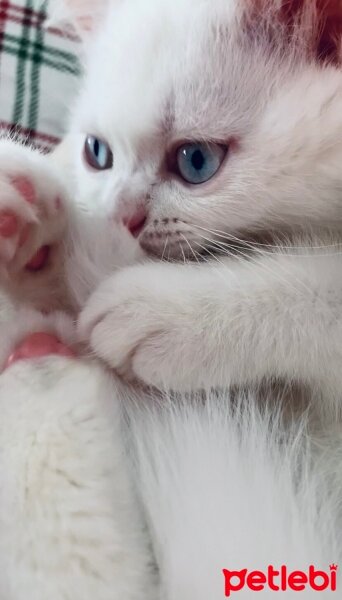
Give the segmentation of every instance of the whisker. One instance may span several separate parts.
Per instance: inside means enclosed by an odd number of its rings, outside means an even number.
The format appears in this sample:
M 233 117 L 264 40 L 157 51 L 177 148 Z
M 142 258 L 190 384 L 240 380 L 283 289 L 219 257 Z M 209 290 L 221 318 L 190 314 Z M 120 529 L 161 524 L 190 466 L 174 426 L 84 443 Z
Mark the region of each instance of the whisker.
M 185 255 L 181 242 L 178 243 L 180 244 L 178 244 L 180 248 L 182 254 L 183 260 L 184 265 L 188 264 L 187 263 Z
M 247 261 L 246 256 L 242 253 L 237 253 L 232 257 L 230 253 L 227 253 L 226 256 L 236 261 L 236 260 L 243 264 L 245 268 L 251 271 L 260 281 L 264 280 L 263 274 L 271 273 L 271 274 L 276 276 L 279 280 L 284 282 L 287 285 L 289 285 L 289 281 L 281 276 L 278 272 L 267 266 L 261 261 L 255 259 L 249 256 Z M 259 266 L 259 270 L 255 270 L 255 266 Z
M 302 293 L 304 292 L 311 293 L 311 291 L 309 287 L 291 271 L 283 265 L 277 264 L 277 269 L 281 269 L 282 272 L 285 276 L 285 278 L 280 276 L 279 272 L 267 266 L 261 261 L 255 259 L 251 256 L 249 254 L 246 261 L 246 256 L 241 252 L 238 251 L 236 252 L 241 255 L 237 258 L 240 260 L 244 260 L 245 265 L 250 267 L 252 269 L 251 263 L 256 264 L 260 267 L 265 271 L 272 274 L 273 276 L 276 275 L 280 281 L 283 281 L 286 285 L 290 285 L 290 279 L 291 281 L 291 286 L 294 291 Z M 217 242 L 214 240 L 208 240 L 204 235 L 200 236 L 211 244 L 213 243 L 217 246 Z M 258 257 L 268 255 L 268 253 L 265 254 L 263 251 L 257 251 Z M 325 304 L 323 300 L 319 298 L 315 299 L 325 308 Z M 229 252 L 225 252 L 224 254 L 231 257 L 231 254 Z M 289 280 L 286 275 L 290 276 Z M 296 282 L 299 285 L 295 285 Z
M 161 258 L 161 261 L 165 260 L 164 259 L 166 249 L 168 245 L 169 240 L 169 236 L 166 236 L 165 242 Z
M 225 236 L 221 236 L 225 241 L 221 241 L 219 242 L 215 239 L 211 238 L 211 242 L 219 243 L 232 249 L 237 250 L 243 247 L 248 248 L 254 252 L 258 252 L 266 255 L 266 251 L 259 249 L 257 243 L 240 238 L 237 237 L 232 234 L 228 234 Z M 200 230 L 204 231 L 210 235 L 215 235 L 215 230 L 211 230 L 203 227 L 198 227 Z M 237 245 L 236 247 L 229 242 L 227 240 L 233 240 Z M 265 245 L 265 247 L 274 249 L 274 246 L 270 245 Z M 197 227 L 195 224 L 194 227 Z
M 201 230 L 213 235 L 216 235 L 226 240 L 232 240 L 237 242 L 240 244 L 256 249 L 260 247 L 263 248 L 268 248 L 274 250 L 275 248 L 281 250 L 288 250 L 289 248 L 295 250 L 323 250 L 331 248 L 342 248 L 342 243 L 327 244 L 317 245 L 306 245 L 308 246 L 301 245 L 283 244 L 285 245 L 277 244 L 270 244 L 259 242 L 249 241 L 243 238 L 239 238 L 235 236 L 231 233 L 222 231 L 220 230 L 204 228 L 196 224 L 190 224 L 190 226 Z M 300 256 L 297 252 L 294 256 Z M 341 253 L 337 252 L 338 253 L 332 255 L 337 255 Z
M 198 257 L 196 255 L 190 243 L 184 234 L 180 233 L 181 236 L 188 246 L 190 250 L 190 251 L 194 257 L 198 264 L 199 262 Z
M 220 261 L 216 255 L 209 252 L 208 252 L 206 248 L 199 243 L 199 242 L 195 241 L 196 245 L 197 245 L 203 250 L 207 251 L 211 256 L 214 260 L 217 263 L 222 266 L 228 271 L 230 275 L 234 275 L 236 279 L 236 276 L 232 270 L 230 269 L 228 264 L 225 264 L 221 261 Z M 210 263 L 215 270 L 221 279 L 225 280 L 223 272 L 220 270 L 218 268 L 212 261 L 210 261 L 204 257 L 202 262 Z M 202 254 L 201 257 L 203 256 Z
M 260 267 L 266 272 L 270 273 L 277 276 L 279 280 L 284 282 L 287 286 L 291 284 L 287 278 L 284 279 L 279 273 L 263 263 L 263 262 L 257 259 L 250 255 L 246 256 L 243 252 L 237 250 L 233 257 L 230 252 L 226 252 L 225 255 L 231 258 L 237 258 L 245 264 L 246 268 L 253 270 L 253 265 Z M 293 289 L 298 292 L 304 290 L 308 291 L 307 286 L 300 280 L 297 277 L 296 280 L 301 286 L 302 290 L 293 285 Z M 202 235 L 200 236 L 210 244 L 216 244 L 216 242 L 209 239 Z M 280 268 L 285 275 L 289 273 L 287 269 L 281 264 Z M 260 253 L 264 256 L 263 252 L 258 253 L 258 258 L 260 258 Z M 253 271 L 260 278 L 260 273 Z M 293 278 L 293 273 L 291 273 L 291 277 Z

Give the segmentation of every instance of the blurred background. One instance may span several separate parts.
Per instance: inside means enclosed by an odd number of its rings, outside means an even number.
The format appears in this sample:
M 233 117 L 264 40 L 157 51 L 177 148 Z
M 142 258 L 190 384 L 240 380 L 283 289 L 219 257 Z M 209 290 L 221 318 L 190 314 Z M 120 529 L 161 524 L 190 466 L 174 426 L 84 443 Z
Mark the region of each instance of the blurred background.
M 0 0 L 0 133 L 7 132 L 14 134 L 26 143 L 33 144 L 45 151 L 50 151 L 64 134 L 68 124 L 68 113 L 77 88 L 80 71 L 77 55 L 80 43 L 73 35 L 56 28 L 47 28 L 45 23 L 48 1 L 39 3 L 35 0 Z M 42 6 L 37 11 L 37 5 Z

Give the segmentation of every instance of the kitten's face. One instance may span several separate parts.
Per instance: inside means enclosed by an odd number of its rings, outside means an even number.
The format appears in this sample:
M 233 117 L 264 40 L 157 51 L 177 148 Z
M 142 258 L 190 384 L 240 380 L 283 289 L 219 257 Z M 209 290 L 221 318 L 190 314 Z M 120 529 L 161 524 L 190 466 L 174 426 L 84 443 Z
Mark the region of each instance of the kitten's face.
M 288 47 L 279 48 L 281 37 L 270 37 L 242 26 L 241 2 L 226 0 L 118 0 L 113 3 L 99 32 L 89 43 L 86 80 L 73 121 L 78 157 L 77 174 L 82 200 L 106 213 L 110 219 L 123 221 L 148 253 L 167 258 L 197 257 L 204 252 L 216 252 L 242 236 L 253 239 L 259 233 L 318 225 L 341 228 L 342 219 L 342 72 L 335 67 L 325 67 L 313 60 L 309 61 Z

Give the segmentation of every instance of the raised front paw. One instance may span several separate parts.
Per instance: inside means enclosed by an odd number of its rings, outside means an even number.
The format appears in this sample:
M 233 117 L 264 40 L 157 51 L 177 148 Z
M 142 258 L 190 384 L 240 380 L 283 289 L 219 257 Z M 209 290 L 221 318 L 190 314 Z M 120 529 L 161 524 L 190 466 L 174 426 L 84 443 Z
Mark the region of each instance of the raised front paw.
M 126 379 L 137 379 L 160 389 L 167 388 L 179 389 L 187 387 L 187 375 L 191 371 L 200 329 L 196 330 L 194 319 L 194 308 L 182 292 L 177 271 L 172 270 L 172 265 L 163 265 L 156 264 L 131 267 L 120 272 L 100 286 L 91 298 L 80 317 L 78 329 L 82 341 L 86 341 L 96 354 Z M 186 278 L 181 277 L 181 281 L 186 287 Z
M 0 271 L 3 276 L 9 277 L 16 276 L 24 270 L 28 272 L 38 271 L 44 268 L 48 263 L 54 244 L 61 239 L 66 225 L 65 202 L 66 193 L 50 161 L 39 153 L 8 140 L 0 140 Z

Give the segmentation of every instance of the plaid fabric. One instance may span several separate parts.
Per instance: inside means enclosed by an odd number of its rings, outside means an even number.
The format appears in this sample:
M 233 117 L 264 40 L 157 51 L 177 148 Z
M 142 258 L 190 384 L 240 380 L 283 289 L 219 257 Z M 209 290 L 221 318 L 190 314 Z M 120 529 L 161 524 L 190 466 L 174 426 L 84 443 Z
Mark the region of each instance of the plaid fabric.
M 78 40 L 69 34 L 53 28 L 46 29 L 42 26 L 45 18 L 46 2 L 41 10 L 34 10 L 35 0 L 0 0 L 0 129 L 15 133 L 18 137 L 45 150 L 50 150 L 57 142 L 63 134 L 67 121 L 68 110 L 75 93 L 80 70 L 76 55 L 78 48 Z

